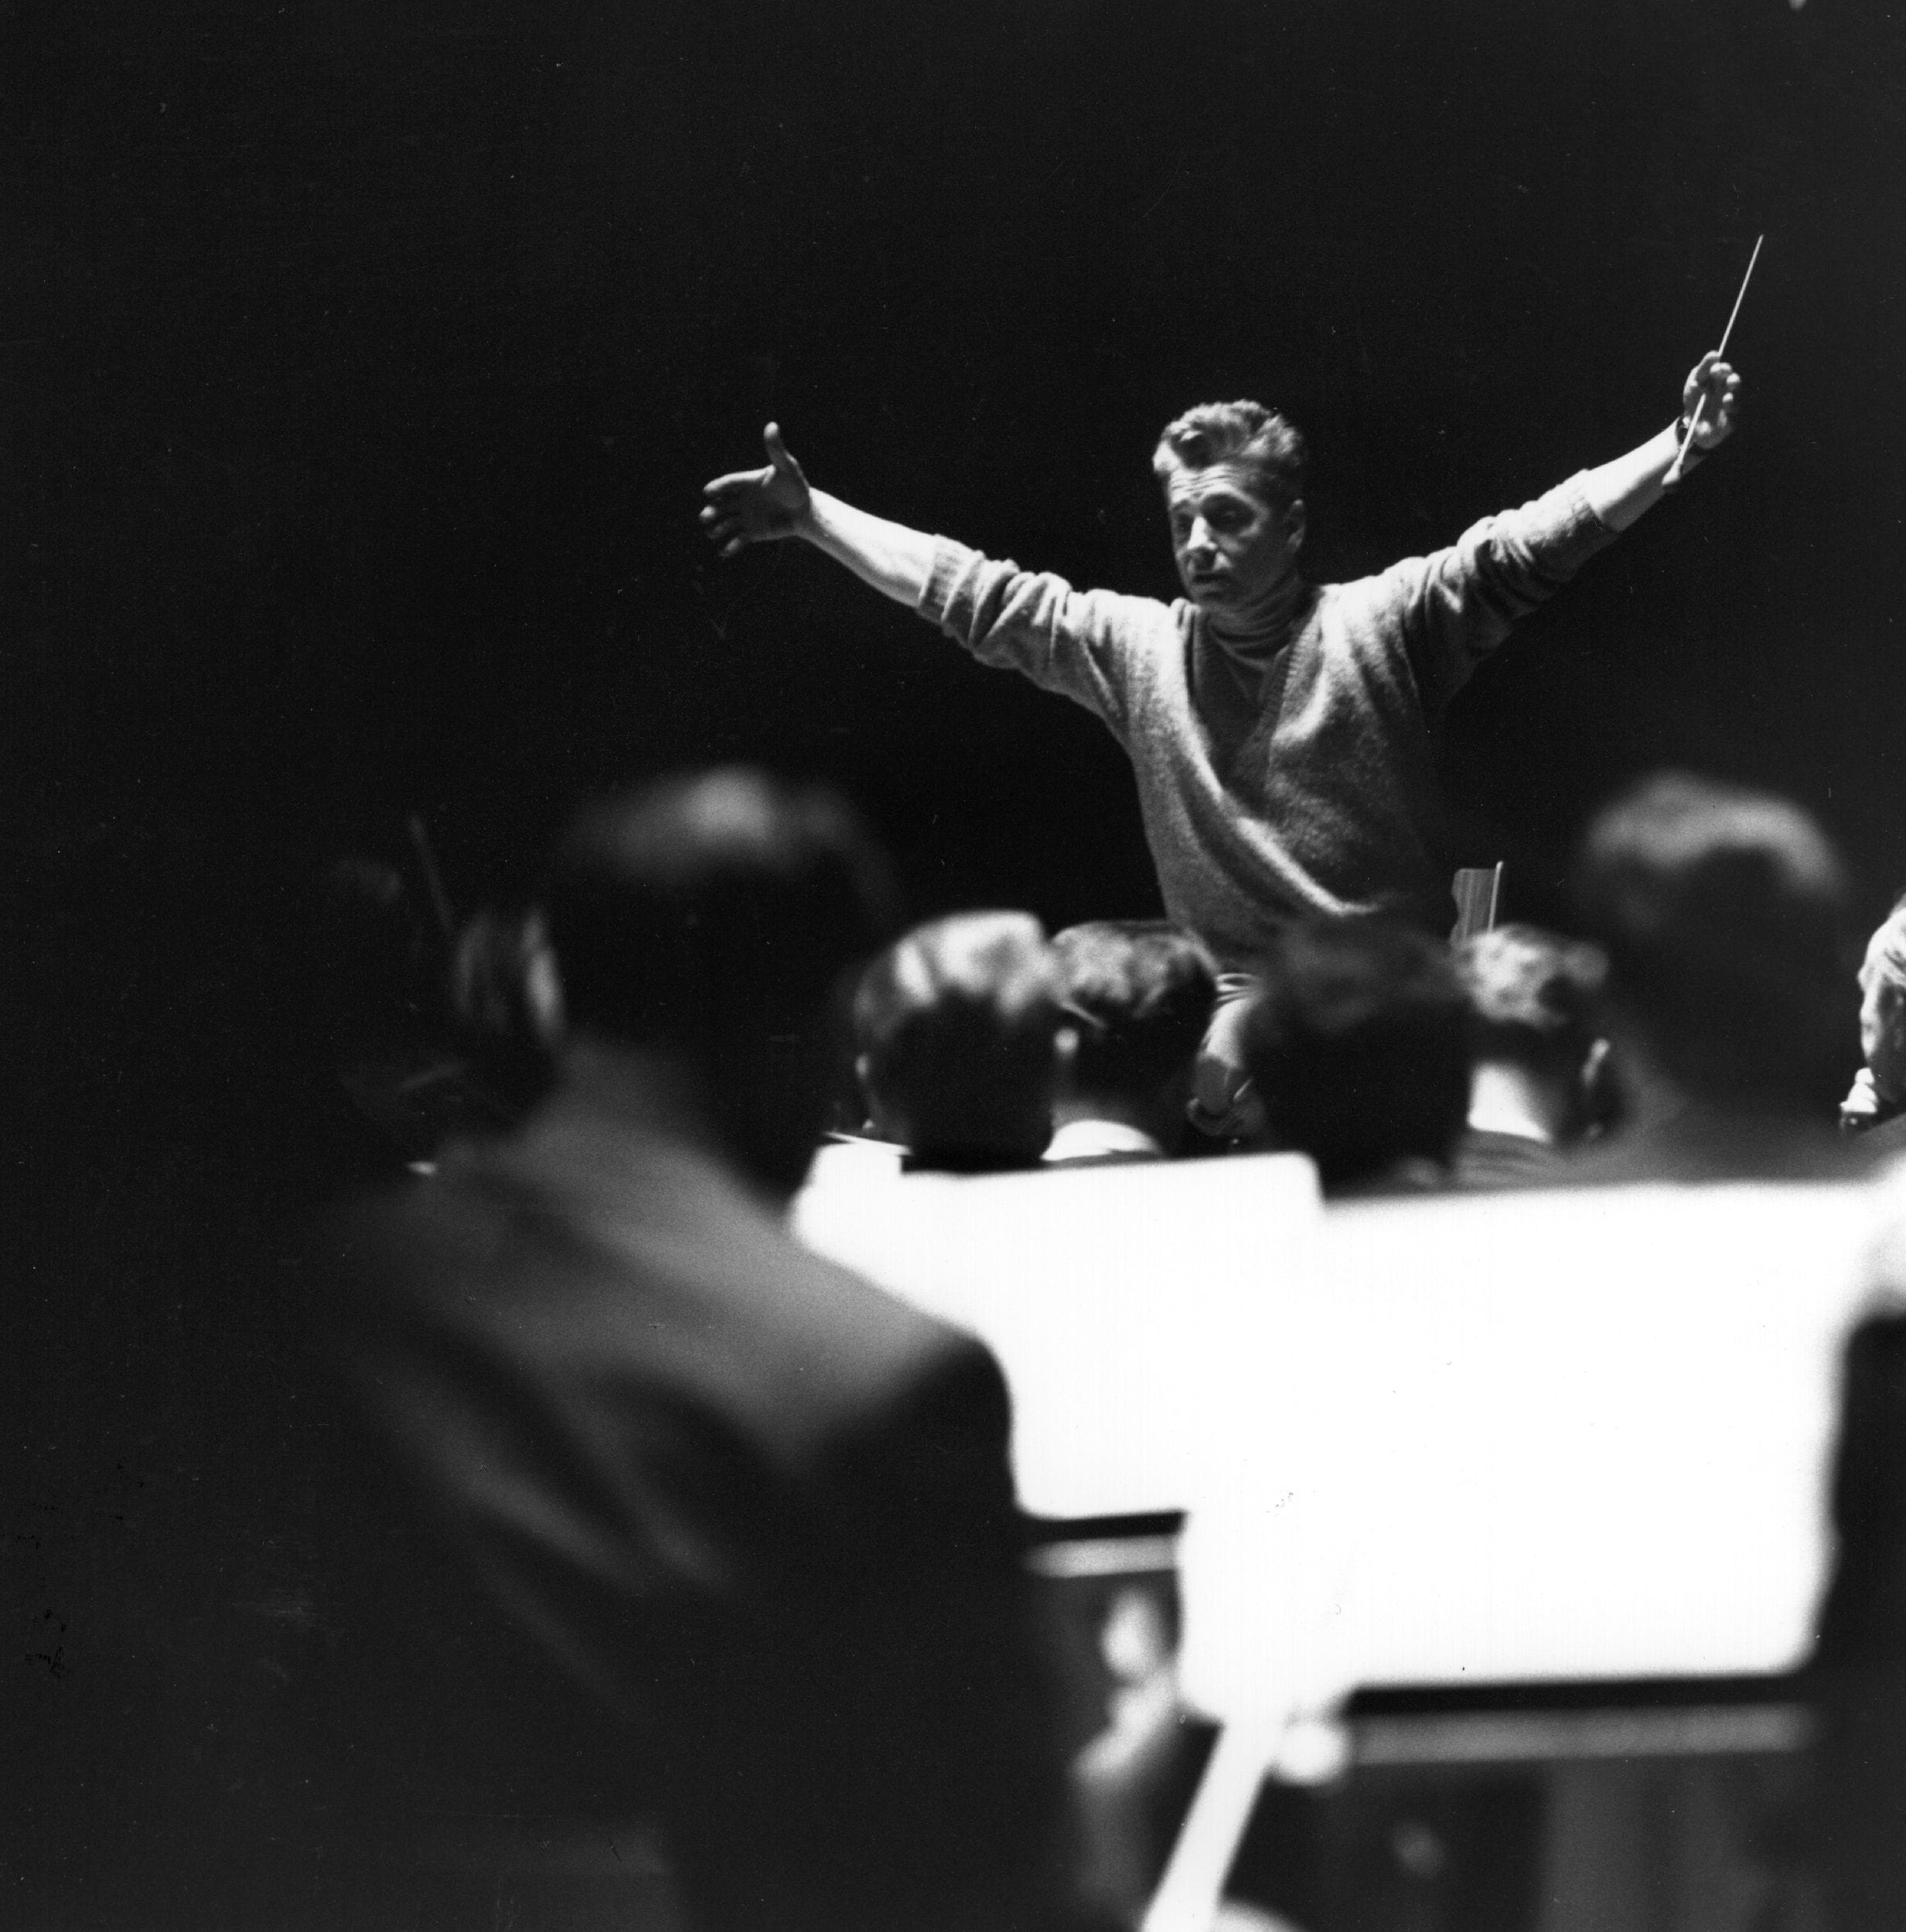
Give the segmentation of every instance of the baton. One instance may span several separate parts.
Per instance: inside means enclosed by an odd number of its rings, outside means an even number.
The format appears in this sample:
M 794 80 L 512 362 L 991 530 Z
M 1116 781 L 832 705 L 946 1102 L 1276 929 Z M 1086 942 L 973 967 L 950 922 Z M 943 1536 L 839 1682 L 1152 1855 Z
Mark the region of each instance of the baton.
M 1696 407 L 1686 428 L 1675 458 L 1663 477 L 1662 488 L 1671 489 L 1682 479 L 1693 438 L 1701 421 L 1707 400 L 1707 392 L 1704 388 L 1697 399 Z M 1764 240 L 1764 233 L 1758 237 L 1716 356 L 1717 361 L 1724 359 L 1729 341 Z

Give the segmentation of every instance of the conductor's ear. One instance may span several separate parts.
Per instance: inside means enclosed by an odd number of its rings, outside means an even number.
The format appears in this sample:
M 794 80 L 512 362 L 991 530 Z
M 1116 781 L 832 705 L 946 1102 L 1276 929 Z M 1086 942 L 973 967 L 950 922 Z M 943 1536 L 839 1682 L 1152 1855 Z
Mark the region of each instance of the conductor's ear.
M 1302 546 L 1306 532 L 1306 508 L 1304 501 L 1300 499 L 1292 500 L 1285 514 L 1286 544 L 1287 549 L 1294 556 Z

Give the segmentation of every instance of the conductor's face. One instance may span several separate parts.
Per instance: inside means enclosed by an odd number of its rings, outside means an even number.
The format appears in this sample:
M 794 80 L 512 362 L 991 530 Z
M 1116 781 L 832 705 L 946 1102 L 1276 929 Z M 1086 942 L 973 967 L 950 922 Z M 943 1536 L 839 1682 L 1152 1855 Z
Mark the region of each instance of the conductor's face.
M 1242 465 L 1222 461 L 1203 469 L 1178 468 L 1167 477 L 1164 487 L 1175 558 L 1186 595 L 1195 605 L 1213 615 L 1246 617 L 1260 608 L 1294 571 L 1304 523 L 1301 502 L 1280 509 L 1263 496 L 1253 472 Z

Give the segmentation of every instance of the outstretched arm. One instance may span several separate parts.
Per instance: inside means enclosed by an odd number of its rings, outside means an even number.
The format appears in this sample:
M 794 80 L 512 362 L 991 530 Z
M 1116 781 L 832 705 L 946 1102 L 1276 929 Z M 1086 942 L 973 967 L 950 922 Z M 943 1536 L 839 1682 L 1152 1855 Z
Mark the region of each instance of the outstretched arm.
M 726 474 L 707 484 L 700 521 L 724 557 L 733 557 L 749 544 L 798 537 L 811 543 L 886 596 L 912 608 L 919 608 L 934 562 L 934 539 L 928 534 L 868 514 L 810 486 L 800 466 L 788 451 L 775 424 L 763 431 L 769 464 L 762 469 Z
M 1625 530 L 1663 496 L 1663 482 L 1673 463 L 1686 429 L 1704 398 L 1684 469 L 1691 469 L 1733 433 L 1741 405 L 1741 380 L 1730 366 L 1710 351 L 1689 374 L 1684 386 L 1682 413 L 1676 424 L 1621 457 L 1586 472 L 1584 486 L 1590 504 L 1604 523 L 1616 531 Z
M 811 487 L 772 423 L 764 431 L 768 466 L 721 476 L 707 485 L 701 522 L 723 557 L 734 557 L 749 544 L 800 537 L 832 557 L 875 589 L 918 614 L 984 664 L 1018 670 L 1039 685 L 1074 699 L 1122 735 L 1127 711 L 1127 666 L 1139 642 L 1131 607 L 1141 605 L 1170 624 L 1164 607 L 1096 591 L 1079 592 L 1059 576 L 1021 571 L 1013 562 L 987 559 L 961 545 L 868 514 Z
M 1741 405 L 1741 379 L 1713 352 L 1698 363 L 1684 384 L 1682 419 L 1622 457 L 1565 480 L 1536 501 L 1481 520 L 1453 544 L 1424 558 L 1406 559 L 1370 583 L 1374 612 L 1379 616 L 1386 608 L 1398 625 L 1421 687 L 1442 701 L 1464 682 L 1481 659 L 1505 641 L 1512 626 L 1570 579 L 1587 558 L 1630 526 L 1662 495 L 1687 423 L 1695 424 L 1685 470 L 1732 434 Z

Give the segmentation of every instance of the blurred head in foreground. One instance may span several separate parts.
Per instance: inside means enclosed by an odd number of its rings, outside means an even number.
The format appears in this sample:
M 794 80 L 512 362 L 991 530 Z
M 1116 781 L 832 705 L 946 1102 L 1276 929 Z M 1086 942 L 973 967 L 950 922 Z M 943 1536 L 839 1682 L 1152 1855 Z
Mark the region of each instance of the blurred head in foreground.
M 1036 1164 L 1052 1137 L 1057 1075 L 1056 1042 L 1061 1019 L 1056 968 L 1038 921 L 1025 912 L 991 911 L 953 915 L 916 927 L 873 963 L 862 977 L 854 1003 L 854 1025 L 862 1084 L 876 1129 L 909 1149 L 914 1166 L 976 1171 Z
M 1846 948 L 1847 884 L 1838 857 L 1824 833 L 1801 809 L 1771 794 L 1672 772 L 1644 779 L 1605 808 L 1590 825 L 1577 867 L 1576 896 L 1584 923 L 1609 956 L 1609 1015 L 1627 1068 L 1640 1081 L 1725 1111 L 1830 1117 L 1850 1057 L 1853 1017 Z
M 710 1123 L 740 1165 L 758 1181 L 792 1188 L 806 1167 L 824 1107 L 827 1006 L 838 977 L 891 931 L 892 884 L 883 858 L 844 800 L 823 789 L 792 785 L 749 768 L 726 768 L 614 796 L 583 811 L 561 841 L 544 901 L 572 1046 L 643 1051 L 690 1074 Z
M 1326 1193 L 1393 1183 L 1422 1184 L 1446 1166 L 1465 1120 L 1469 1095 L 1469 1007 L 1445 944 L 1395 918 L 1376 915 L 1303 922 L 1287 929 L 1263 963 L 1263 989 L 1244 1025 L 1246 1064 L 1266 1108 L 1271 1144 L 1311 1155 Z
M 1195 1057 L 1212 1013 L 1216 990 L 1214 964 L 1199 941 L 1164 921 L 1103 921 L 1074 925 L 1059 932 L 1052 941 L 1066 1017 L 1074 1040 L 1059 1112 L 1061 1123 L 1087 1120 L 1115 1121 L 1140 1131 L 1168 1155 L 1183 1138 Z
M 1519 1119 L 1532 1136 L 1560 1145 L 1581 1137 L 1591 1119 L 1591 1074 L 1599 1055 L 1598 1004 L 1608 964 L 1597 947 L 1563 939 L 1528 925 L 1511 924 L 1473 935 L 1455 949 L 1455 967 L 1471 1004 L 1471 1125 L 1500 1126 Z

